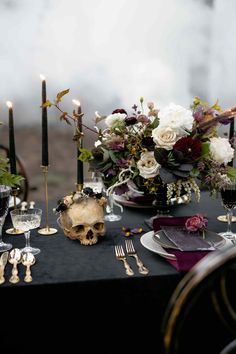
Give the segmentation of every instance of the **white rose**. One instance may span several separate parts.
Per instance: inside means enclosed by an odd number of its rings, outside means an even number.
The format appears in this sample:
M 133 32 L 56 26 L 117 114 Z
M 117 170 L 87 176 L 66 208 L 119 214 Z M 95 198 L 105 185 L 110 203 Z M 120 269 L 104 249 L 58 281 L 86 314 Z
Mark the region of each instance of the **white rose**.
M 210 139 L 210 153 L 212 158 L 217 162 L 226 164 L 232 160 L 234 156 L 234 150 L 231 146 L 227 138 L 215 137 Z
M 193 125 L 194 119 L 191 111 L 186 109 L 183 107 L 179 105 L 175 105 L 173 102 L 166 107 L 160 110 L 158 116 L 160 121 L 159 122 L 159 126 L 172 128 L 181 137 L 187 134 L 187 131 L 191 131 Z
M 171 150 L 173 146 L 179 138 L 174 130 L 168 127 L 163 127 L 159 126 L 152 131 L 152 136 L 155 143 L 157 147 L 159 147 L 163 148 L 167 150 Z
M 108 127 L 112 127 L 115 124 L 119 122 L 125 121 L 124 120 L 127 116 L 126 114 L 122 113 L 113 113 L 115 114 L 108 115 L 105 120 L 105 122 Z
M 139 170 L 141 176 L 146 179 L 151 178 L 153 178 L 159 174 L 159 168 L 162 166 L 155 160 L 154 156 L 154 152 L 153 151 L 149 151 L 141 154 L 141 158 L 140 159 L 137 163 L 137 166 Z

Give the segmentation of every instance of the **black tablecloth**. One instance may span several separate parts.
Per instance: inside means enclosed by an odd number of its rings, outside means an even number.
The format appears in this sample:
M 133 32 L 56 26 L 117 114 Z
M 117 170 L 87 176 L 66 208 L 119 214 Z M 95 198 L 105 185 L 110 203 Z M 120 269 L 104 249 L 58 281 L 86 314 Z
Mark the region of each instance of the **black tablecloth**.
M 35 229 L 31 233 L 31 245 L 41 249 L 41 253 L 36 256 L 37 262 L 32 268 L 33 283 L 28 284 L 22 281 L 12 286 L 8 281 L 12 269 L 9 263 L 6 268 L 6 283 L 1 285 L 0 292 L 2 296 L 2 302 L 8 304 L 8 299 L 12 299 L 8 311 L 14 310 L 19 320 L 26 315 L 27 303 L 30 298 L 33 304 L 27 308 L 32 319 L 32 325 L 42 319 L 45 327 L 39 335 L 42 344 L 47 337 L 53 346 L 60 344 L 63 338 L 71 343 L 85 339 L 88 346 L 93 342 L 92 338 L 96 333 L 100 333 L 100 349 L 107 349 L 107 335 L 120 337 L 127 332 L 134 336 L 136 345 L 146 343 L 147 347 L 155 345 L 159 353 L 160 341 L 160 326 L 166 306 L 173 291 L 183 275 L 177 272 L 165 259 L 143 247 L 140 242 L 140 235 L 131 236 L 135 247 L 143 262 L 151 270 L 148 276 L 139 274 L 133 258 L 129 257 L 129 261 L 135 272 L 134 277 L 129 277 L 125 274 L 122 262 L 116 260 L 114 252 L 114 244 L 124 244 L 125 237 L 121 234 L 121 227 L 143 227 L 145 231 L 150 231 L 144 220 L 156 214 L 154 209 L 125 208 L 121 221 L 112 223 L 106 222 L 107 233 L 95 246 L 83 246 L 77 241 L 73 241 L 64 236 L 56 221 L 56 216 L 52 212 L 55 203 L 50 203 L 49 226 L 58 228 L 58 233 L 50 236 L 39 235 Z M 211 198 L 207 192 L 202 192 L 200 205 L 194 201 L 190 204 L 174 206 L 170 213 L 174 215 L 191 215 L 198 212 L 204 213 L 209 219 L 209 229 L 220 232 L 226 229 L 226 224 L 217 221 L 216 216 L 225 213 L 219 200 Z M 4 239 L 12 243 L 14 247 L 22 248 L 25 243 L 24 235 L 10 236 L 4 234 Z M 23 265 L 19 265 L 19 275 L 22 280 L 25 269 Z M 57 337 L 54 336 L 49 328 L 57 328 Z M 117 325 L 117 318 L 122 319 L 123 326 Z M 72 317 L 79 324 L 75 326 L 71 324 Z M 8 218 L 4 228 L 10 227 Z M 44 207 L 38 203 L 37 207 Z M 45 352 L 42 346 L 41 353 Z M 64 321 L 61 316 L 66 316 Z M 102 318 L 105 324 L 101 324 Z

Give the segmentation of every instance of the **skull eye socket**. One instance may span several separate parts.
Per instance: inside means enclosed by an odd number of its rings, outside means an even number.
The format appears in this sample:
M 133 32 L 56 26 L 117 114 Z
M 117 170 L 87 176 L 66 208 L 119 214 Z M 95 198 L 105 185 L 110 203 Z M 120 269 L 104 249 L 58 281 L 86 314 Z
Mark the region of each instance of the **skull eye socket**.
M 75 232 L 78 233 L 85 231 L 84 230 L 84 225 L 78 225 L 74 227 Z
M 98 231 L 102 231 L 104 226 L 104 224 L 102 223 L 96 223 L 96 225 L 95 223 L 93 227 Z

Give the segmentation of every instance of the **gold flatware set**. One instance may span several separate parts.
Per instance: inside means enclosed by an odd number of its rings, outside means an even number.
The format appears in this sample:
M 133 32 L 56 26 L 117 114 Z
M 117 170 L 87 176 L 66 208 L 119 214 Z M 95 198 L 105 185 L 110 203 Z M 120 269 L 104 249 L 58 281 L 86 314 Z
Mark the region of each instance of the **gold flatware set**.
M 145 275 L 149 274 L 149 270 L 145 267 L 143 263 L 140 259 L 134 247 L 132 240 L 125 240 L 125 244 L 127 255 L 135 258 L 139 273 Z M 126 274 L 130 276 L 134 275 L 134 272 L 128 262 L 122 245 L 115 245 L 115 254 L 117 259 L 122 261 L 124 264 Z
M 35 264 L 35 258 L 33 254 L 29 252 L 27 253 L 22 254 L 20 250 L 21 249 L 15 248 L 13 249 L 12 249 L 10 253 L 7 251 L 2 253 L 1 257 L 0 258 L 0 284 L 3 284 L 5 281 L 5 268 L 8 262 L 13 265 L 12 266 L 11 275 L 9 279 L 9 282 L 15 284 L 19 282 L 20 278 L 18 274 L 18 264 L 22 263 L 26 268 L 24 280 L 26 282 L 30 282 L 33 280 L 31 275 L 31 271 L 30 267 L 34 264 Z

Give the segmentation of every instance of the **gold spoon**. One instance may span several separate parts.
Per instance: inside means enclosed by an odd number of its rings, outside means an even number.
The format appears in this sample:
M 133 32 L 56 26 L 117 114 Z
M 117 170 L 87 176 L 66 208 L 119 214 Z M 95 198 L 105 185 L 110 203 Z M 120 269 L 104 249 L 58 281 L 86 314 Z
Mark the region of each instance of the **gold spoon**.
M 26 282 L 30 282 L 34 279 L 32 279 L 30 267 L 34 264 L 35 264 L 35 258 L 33 254 L 29 252 L 23 254 L 22 262 L 25 267 L 26 265 L 26 274 L 24 278 L 24 281 Z
M 20 281 L 18 274 L 17 264 L 21 262 L 21 259 L 22 255 L 20 249 L 16 248 L 12 249 L 9 256 L 9 263 L 13 264 L 12 273 L 11 278 L 10 276 L 9 282 L 14 283 L 16 283 Z

